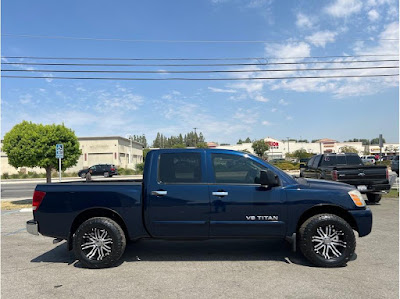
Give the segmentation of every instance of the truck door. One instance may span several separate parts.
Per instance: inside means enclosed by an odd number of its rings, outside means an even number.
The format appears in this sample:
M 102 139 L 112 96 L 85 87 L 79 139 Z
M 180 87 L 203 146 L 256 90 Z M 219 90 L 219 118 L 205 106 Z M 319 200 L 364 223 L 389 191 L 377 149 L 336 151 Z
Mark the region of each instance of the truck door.
M 145 210 L 146 226 L 150 234 L 155 237 L 172 238 L 182 238 L 189 237 L 196 238 L 203 237 L 207 238 L 209 230 L 209 217 L 210 207 L 208 191 L 208 186 L 205 177 L 206 170 L 205 163 L 205 150 L 182 151 L 171 150 L 159 151 L 158 159 L 153 156 L 151 168 L 152 178 L 148 180 L 148 185 L 145 189 Z
M 208 168 L 211 170 L 212 182 L 209 186 L 211 207 L 210 218 L 210 237 L 243 237 L 266 236 L 284 236 L 286 232 L 286 209 L 284 203 L 284 191 L 280 186 L 271 188 L 262 187 L 258 182 L 260 177 L 260 170 L 267 170 L 267 167 L 248 157 L 238 154 L 224 154 L 210 151 L 208 153 Z

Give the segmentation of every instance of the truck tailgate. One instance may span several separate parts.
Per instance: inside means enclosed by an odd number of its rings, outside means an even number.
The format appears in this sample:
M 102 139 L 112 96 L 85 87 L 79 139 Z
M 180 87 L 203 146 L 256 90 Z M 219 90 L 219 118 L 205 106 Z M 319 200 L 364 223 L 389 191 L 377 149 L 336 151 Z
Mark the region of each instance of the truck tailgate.
M 333 168 L 338 171 L 337 172 L 338 181 L 350 184 L 364 185 L 379 184 L 388 184 L 387 170 L 386 166 L 369 166 L 339 167 L 341 166 Z

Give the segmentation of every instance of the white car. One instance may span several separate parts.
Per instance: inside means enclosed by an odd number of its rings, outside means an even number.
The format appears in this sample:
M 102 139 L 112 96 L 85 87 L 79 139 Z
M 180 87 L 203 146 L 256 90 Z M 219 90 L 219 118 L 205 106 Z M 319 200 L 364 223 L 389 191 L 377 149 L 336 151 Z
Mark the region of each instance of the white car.
M 375 164 L 376 161 L 374 156 L 370 155 L 372 156 L 362 156 L 361 159 L 364 164 Z

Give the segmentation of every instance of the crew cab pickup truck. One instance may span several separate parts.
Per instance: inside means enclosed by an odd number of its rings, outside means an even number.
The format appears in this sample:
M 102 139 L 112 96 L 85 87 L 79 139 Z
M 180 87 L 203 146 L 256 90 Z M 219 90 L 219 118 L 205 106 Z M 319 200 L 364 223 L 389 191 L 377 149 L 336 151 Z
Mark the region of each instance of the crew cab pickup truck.
M 390 190 L 389 177 L 387 166 L 364 165 L 361 159 L 357 154 L 353 153 L 338 154 L 332 153 L 334 154 L 324 154 L 313 156 L 306 165 L 300 166 L 300 175 L 301 177 L 336 181 L 349 184 L 354 186 L 362 193 L 366 194 L 369 202 L 376 203 L 380 201 L 382 196 L 382 192 Z
M 55 242 L 66 239 L 69 247 L 84 266 L 91 268 L 103 268 L 117 264 L 125 249 L 126 241 L 147 238 L 169 239 L 173 240 L 223 238 L 281 238 L 291 242 L 293 250 L 298 247 L 307 259 L 318 266 L 333 267 L 346 264 L 354 254 L 356 243 L 354 229 L 360 237 L 368 235 L 372 227 L 372 213 L 366 205 L 359 191 L 352 186 L 340 183 L 315 180 L 296 179 L 255 156 L 241 152 L 212 149 L 164 149 L 150 151 L 146 157 L 143 181 L 128 180 L 54 183 L 37 185 L 33 197 L 33 219 L 27 222 L 27 232 L 56 238 Z

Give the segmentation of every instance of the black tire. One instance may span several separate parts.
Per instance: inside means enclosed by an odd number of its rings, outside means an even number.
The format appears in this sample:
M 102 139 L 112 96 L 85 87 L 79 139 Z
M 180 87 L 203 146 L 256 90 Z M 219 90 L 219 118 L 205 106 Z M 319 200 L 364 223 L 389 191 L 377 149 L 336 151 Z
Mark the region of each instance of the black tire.
M 373 203 L 377 203 L 381 200 L 382 196 L 382 194 L 367 193 L 367 196 L 368 202 Z
M 106 177 L 104 178 L 109 177 L 109 172 L 104 172 L 104 177 Z
M 303 223 L 299 230 L 299 247 L 304 256 L 312 263 L 318 266 L 325 267 L 336 267 L 343 266 L 350 260 L 354 253 L 356 245 L 356 241 L 354 233 L 351 227 L 344 219 L 332 214 L 319 214 L 310 218 Z M 326 236 L 337 233 L 337 234 L 330 238 Z
M 86 179 L 86 173 L 82 172 L 84 173 L 81 173 L 80 177 L 84 179 L 85 177 Z
M 86 268 L 106 268 L 115 265 L 125 251 L 126 243 L 126 238 L 124 232 L 118 224 L 114 220 L 103 217 L 95 217 L 87 220 L 79 226 L 73 237 L 73 250 L 76 257 Z M 84 244 L 88 244 L 85 247 Z

